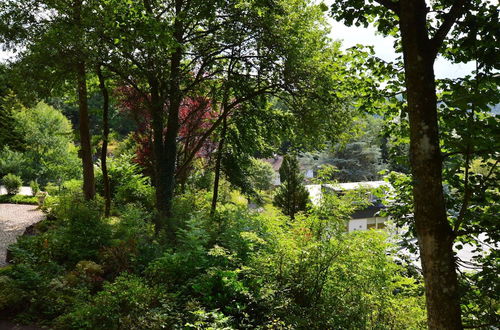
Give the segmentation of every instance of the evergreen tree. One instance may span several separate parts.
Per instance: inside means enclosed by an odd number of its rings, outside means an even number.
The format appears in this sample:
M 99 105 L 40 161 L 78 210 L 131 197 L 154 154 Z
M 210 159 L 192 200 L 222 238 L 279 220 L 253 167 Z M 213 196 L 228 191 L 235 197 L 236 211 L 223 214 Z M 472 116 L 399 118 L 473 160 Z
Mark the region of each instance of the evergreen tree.
M 286 155 L 281 166 L 279 171 L 280 175 L 281 184 L 278 188 L 274 200 L 274 204 L 282 209 L 283 213 L 294 219 L 296 213 L 302 211 L 306 210 L 307 203 L 309 202 L 309 195 L 303 183 L 304 178 L 300 172 L 299 163 L 295 155 Z
M 23 107 L 18 101 L 15 96 L 11 91 L 5 91 L 5 93 L 0 93 L 0 151 L 7 147 L 15 151 L 22 151 L 24 147 L 23 135 L 15 129 L 15 123 L 14 114 L 16 111 L 20 111 Z

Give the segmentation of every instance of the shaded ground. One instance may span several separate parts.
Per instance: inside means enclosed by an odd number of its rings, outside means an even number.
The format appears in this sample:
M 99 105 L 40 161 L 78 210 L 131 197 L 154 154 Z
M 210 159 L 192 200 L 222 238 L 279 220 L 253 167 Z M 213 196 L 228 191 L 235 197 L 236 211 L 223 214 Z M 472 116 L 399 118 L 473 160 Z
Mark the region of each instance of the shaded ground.
M 18 325 L 12 322 L 8 321 L 0 321 L 0 330 L 39 330 L 43 329 L 35 326 L 22 325 Z
M 0 267 L 6 266 L 6 253 L 9 245 L 15 243 L 18 237 L 22 235 L 27 227 L 44 219 L 44 214 L 34 205 L 8 204 L 0 204 Z M 0 323 L 0 330 L 2 328 Z

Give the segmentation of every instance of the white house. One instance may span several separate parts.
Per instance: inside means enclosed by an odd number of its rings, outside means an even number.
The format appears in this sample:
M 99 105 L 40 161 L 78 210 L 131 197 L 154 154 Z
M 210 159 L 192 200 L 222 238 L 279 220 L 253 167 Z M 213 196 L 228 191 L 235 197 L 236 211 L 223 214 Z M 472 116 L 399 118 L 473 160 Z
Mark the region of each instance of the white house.
M 389 219 L 388 218 L 379 216 L 378 212 L 384 208 L 384 207 L 376 197 L 372 194 L 370 194 L 369 199 L 372 204 L 365 208 L 357 211 L 352 214 L 351 219 L 347 225 L 347 229 L 349 232 L 358 230 L 379 229 L 384 229 L 386 226 L 385 222 Z M 362 189 L 377 189 L 381 188 L 387 190 L 392 188 L 390 184 L 384 181 L 367 181 L 365 182 L 355 182 L 332 184 L 325 184 L 305 185 L 309 192 L 311 201 L 314 206 L 320 203 L 322 194 L 324 190 L 339 194 L 345 193 L 347 191 Z

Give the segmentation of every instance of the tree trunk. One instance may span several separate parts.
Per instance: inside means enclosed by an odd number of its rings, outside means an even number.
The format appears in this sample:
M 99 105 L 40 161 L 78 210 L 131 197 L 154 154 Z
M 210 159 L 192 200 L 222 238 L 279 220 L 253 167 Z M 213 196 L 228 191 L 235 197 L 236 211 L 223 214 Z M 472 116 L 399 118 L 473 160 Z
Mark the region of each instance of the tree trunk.
M 213 192 L 211 207 L 210 216 L 214 216 L 216 210 L 218 197 L 219 185 L 221 169 L 221 164 L 227 128 L 227 120 L 228 119 L 224 118 L 220 141 L 218 147 L 218 152 L 215 167 L 215 174 Z
M 462 329 L 455 260 L 452 248 L 454 237 L 452 229 L 447 219 L 442 182 L 442 159 L 440 151 L 437 112 L 437 103 L 435 81 L 433 66 L 435 58 L 432 54 L 426 26 L 426 5 L 424 0 L 401 0 L 399 18 L 402 38 L 410 127 L 410 159 L 413 178 L 414 216 L 424 277 L 428 318 L 428 328 L 433 329 Z
M 110 185 L 108 173 L 107 168 L 107 152 L 109 133 L 109 96 L 108 91 L 105 85 L 105 80 L 99 65 L 97 69 L 97 74 L 99 79 L 99 83 L 101 91 L 103 98 L 103 135 L 102 139 L 101 162 L 101 166 L 103 177 L 104 188 L 105 208 L 105 217 L 109 217 L 110 213 L 111 199 Z
M 167 167 L 167 161 L 164 146 L 164 139 L 163 135 L 164 127 L 164 105 L 160 98 L 159 87 L 158 81 L 154 78 L 151 78 L 149 83 L 151 88 L 151 108 L 153 135 L 154 173 L 155 194 L 157 215 L 154 219 L 155 225 L 155 230 L 157 233 L 165 228 L 167 213 L 166 207 L 167 203 L 166 201 L 167 191 L 165 175 L 166 174 L 164 169 Z
M 168 112 L 166 132 L 164 137 L 164 105 L 162 101 L 159 81 L 154 77 L 150 77 L 151 97 L 151 108 L 153 132 L 153 145 L 155 169 L 156 207 L 158 213 L 155 222 L 155 231 L 158 232 L 165 229 L 168 237 L 172 242 L 175 241 L 175 236 L 176 226 L 171 222 L 172 216 L 172 203 L 174 195 L 177 152 L 177 139 L 179 128 L 179 110 L 182 97 L 180 88 L 181 72 L 180 67 L 182 56 L 182 49 L 179 45 L 171 56 L 168 107 Z M 174 37 L 179 44 L 182 42 L 182 23 L 178 17 L 174 24 Z M 176 13 L 180 15 L 182 0 L 176 0 Z
M 79 122 L 80 144 L 80 152 L 79 154 L 82 160 L 83 170 L 83 190 L 85 199 L 89 200 L 94 198 L 95 194 L 95 184 L 90 137 L 87 95 L 86 74 L 85 62 L 81 61 L 77 61 L 76 66 L 77 84 L 79 108 Z

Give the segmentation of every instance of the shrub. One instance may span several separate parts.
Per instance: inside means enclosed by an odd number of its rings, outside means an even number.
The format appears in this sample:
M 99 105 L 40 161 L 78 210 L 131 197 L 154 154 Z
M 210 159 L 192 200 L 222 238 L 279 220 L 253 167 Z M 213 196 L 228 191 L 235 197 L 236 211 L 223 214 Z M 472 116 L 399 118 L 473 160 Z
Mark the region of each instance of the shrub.
M 0 150 L 0 175 L 2 176 L 11 173 L 25 177 L 29 171 L 27 164 L 26 158 L 22 152 L 12 150 L 8 147 L 4 147 L 4 148 Z
M 19 247 L 13 250 L 14 257 L 20 259 L 21 255 L 30 256 L 16 262 L 22 262 L 35 263 L 53 262 L 66 267 L 72 267 L 81 260 L 97 261 L 101 249 L 111 244 L 111 225 L 102 218 L 102 199 L 97 198 L 92 201 L 85 201 L 82 195 L 78 194 L 63 194 L 56 199 L 57 203 L 51 204 L 51 217 L 56 219 L 53 223 L 53 227 L 41 235 L 20 239 L 14 247 Z
M 7 194 L 12 195 L 14 195 L 18 193 L 22 184 L 22 180 L 20 177 L 13 174 L 9 173 L 2 178 L 2 182 L 5 187 L 7 191 Z
M 35 197 L 40 190 L 39 183 L 38 185 L 37 181 L 32 180 L 31 182 L 30 180 L 30 186 L 32 193 L 33 197 L 34 195 Z
M 0 203 L 21 204 L 31 204 L 36 205 L 37 201 L 36 197 L 31 196 L 19 195 L 0 195 Z
M 21 289 L 20 289 L 15 281 L 9 277 L 5 276 L 0 276 L 0 311 L 9 310 L 13 310 L 17 309 L 25 298 L 27 294 Z
M 255 189 L 262 190 L 270 190 L 272 187 L 272 182 L 275 176 L 274 170 L 271 164 L 263 160 L 251 158 L 251 166 L 249 169 L 249 179 L 252 185 Z
M 109 158 L 107 162 L 111 195 L 114 203 L 120 206 L 129 203 L 138 203 L 149 209 L 153 208 L 154 190 L 150 183 L 149 178 L 144 176 L 141 171 L 141 167 L 137 164 L 133 162 L 133 156 L 125 154 L 115 158 Z M 99 193 L 103 194 L 104 189 L 102 171 L 96 171 L 96 188 Z
M 48 183 L 47 183 L 45 187 L 45 191 L 50 195 L 55 196 L 53 195 L 58 195 L 60 191 L 60 187 L 54 183 L 50 182 Z
M 60 227 L 60 235 L 55 243 L 59 245 L 58 250 L 62 259 L 67 261 L 70 265 L 82 260 L 96 260 L 100 249 L 110 245 L 111 235 L 111 226 L 101 217 L 102 211 L 102 200 L 97 198 L 91 201 L 85 201 L 81 194 L 62 195 L 54 213 L 58 219 L 64 221 L 64 225 Z
M 93 297 L 91 301 L 77 305 L 75 309 L 69 313 L 58 318 L 55 323 L 55 329 L 149 329 L 172 328 L 176 319 L 173 315 L 169 300 L 162 296 L 157 288 L 152 287 L 147 284 L 139 277 L 125 273 L 121 275 L 112 283 L 106 283 L 102 291 Z

